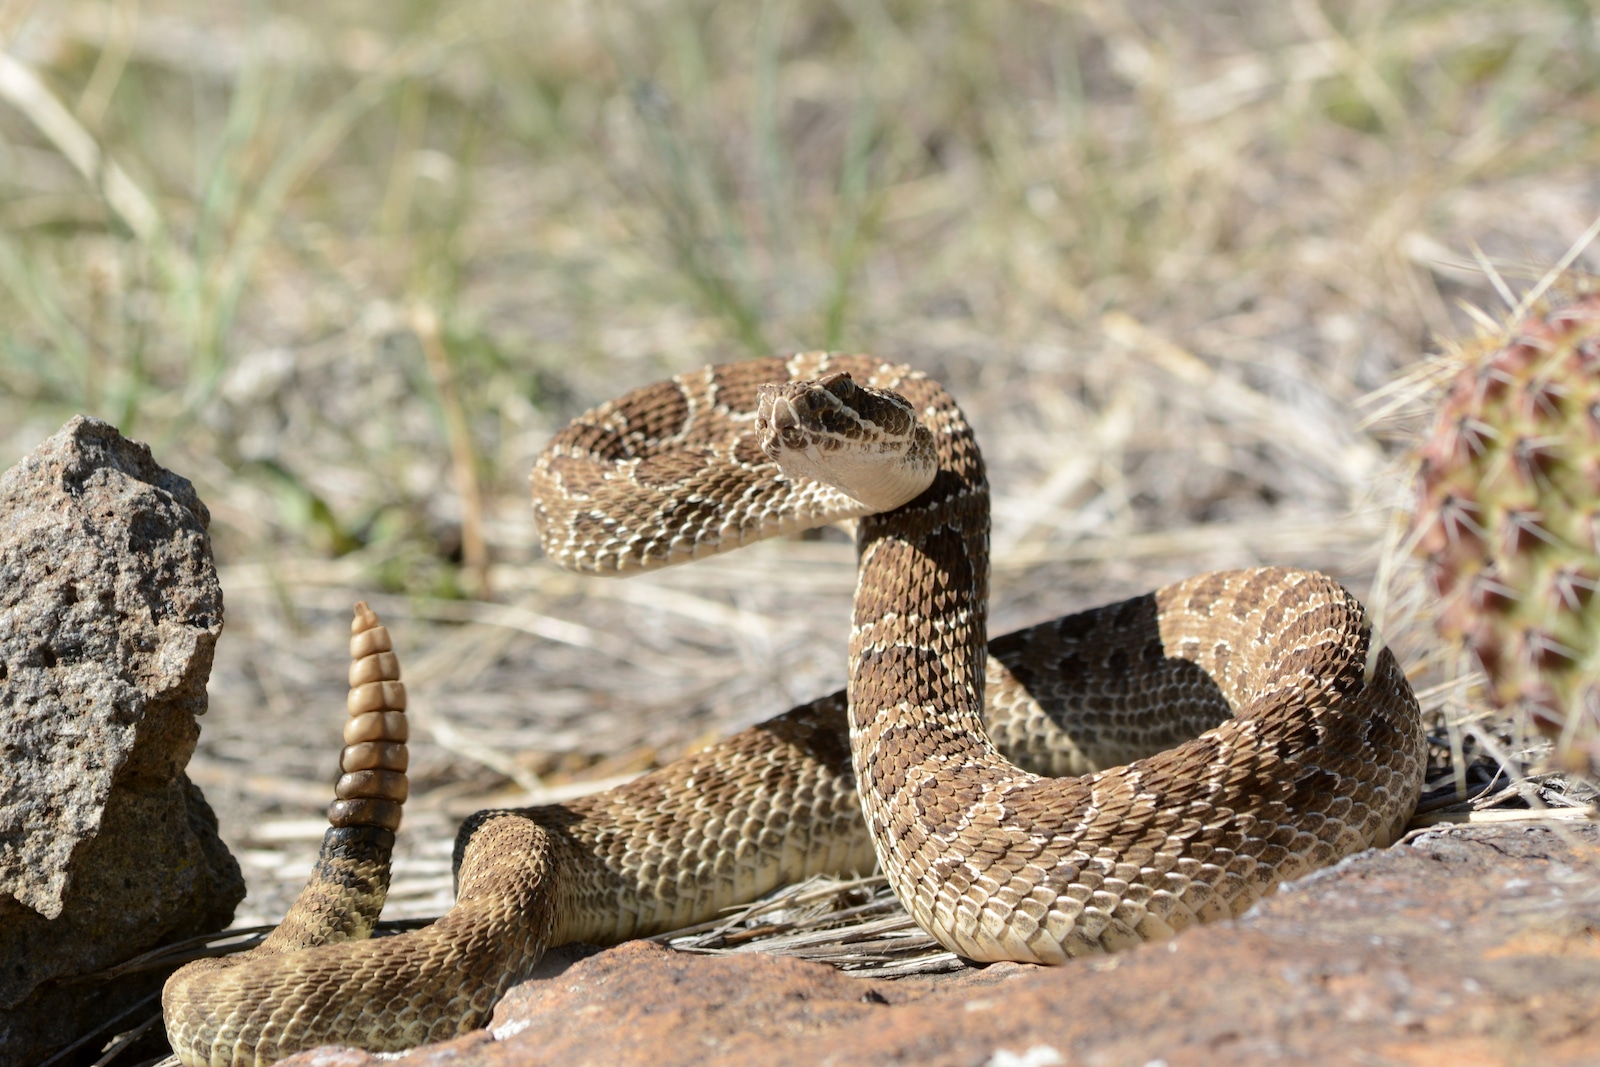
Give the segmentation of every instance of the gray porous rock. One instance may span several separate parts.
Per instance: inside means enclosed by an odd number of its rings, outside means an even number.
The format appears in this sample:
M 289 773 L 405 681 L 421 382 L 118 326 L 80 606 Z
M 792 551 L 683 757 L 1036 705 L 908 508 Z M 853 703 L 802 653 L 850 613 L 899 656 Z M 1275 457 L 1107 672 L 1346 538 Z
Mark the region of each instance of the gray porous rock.
M 160 975 L 142 975 L 117 987 L 75 981 L 168 941 L 226 927 L 245 891 L 239 867 L 217 835 L 215 815 L 183 772 L 196 742 L 216 640 L 222 628 L 222 598 L 207 532 L 209 513 L 187 480 L 158 466 L 147 446 L 126 440 L 107 422 L 77 416 L 0 478 L 0 911 L 0 1063 L 28 1063 L 158 988 Z

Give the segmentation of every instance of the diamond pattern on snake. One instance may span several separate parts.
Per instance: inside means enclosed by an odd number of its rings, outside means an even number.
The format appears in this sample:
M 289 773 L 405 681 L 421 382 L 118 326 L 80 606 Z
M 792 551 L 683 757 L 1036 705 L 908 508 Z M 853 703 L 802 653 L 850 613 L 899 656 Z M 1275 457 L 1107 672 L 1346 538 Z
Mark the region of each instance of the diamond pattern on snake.
M 868 357 L 810 353 L 706 368 L 637 390 L 583 414 L 552 440 L 533 471 L 534 505 L 546 553 L 575 571 L 620 575 L 686 561 L 806 527 L 856 519 L 859 560 L 845 691 L 802 706 L 609 792 L 564 804 L 475 814 L 457 835 L 458 902 L 432 926 L 373 940 L 405 785 L 405 693 L 387 631 L 362 604 L 353 627 L 347 747 L 331 827 L 312 878 L 277 931 L 250 953 L 192 963 L 169 979 L 162 998 L 168 1035 L 185 1065 L 260 1065 L 326 1042 L 395 1051 L 475 1029 L 552 944 L 611 943 L 686 926 L 814 873 L 881 870 L 917 924 L 964 958 L 1052 963 L 1170 937 L 1194 923 L 1236 916 L 1279 884 L 1400 834 L 1420 794 L 1425 745 L 1417 703 L 1393 655 L 1373 647 L 1361 605 L 1333 580 L 1312 572 L 1271 567 L 1199 575 L 1144 595 L 987 640 L 989 488 L 974 434 L 949 393 L 919 372 Z

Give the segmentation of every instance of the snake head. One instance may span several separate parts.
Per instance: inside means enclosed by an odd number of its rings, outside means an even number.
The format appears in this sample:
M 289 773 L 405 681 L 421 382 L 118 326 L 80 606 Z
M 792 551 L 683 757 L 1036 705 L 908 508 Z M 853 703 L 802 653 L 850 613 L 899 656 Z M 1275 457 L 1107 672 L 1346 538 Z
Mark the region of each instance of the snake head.
M 931 433 L 921 422 L 914 408 L 898 394 L 857 384 L 847 372 L 834 372 L 812 380 L 768 384 L 759 387 L 755 429 L 762 452 L 790 479 L 810 479 L 838 488 L 874 511 L 891 511 L 921 494 L 931 483 L 938 468 Z

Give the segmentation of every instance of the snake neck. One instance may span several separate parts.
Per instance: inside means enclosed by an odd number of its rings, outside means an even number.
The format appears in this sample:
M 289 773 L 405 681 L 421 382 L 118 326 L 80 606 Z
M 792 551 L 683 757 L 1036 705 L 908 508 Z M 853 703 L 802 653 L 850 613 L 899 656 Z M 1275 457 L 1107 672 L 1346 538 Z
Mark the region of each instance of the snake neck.
M 987 636 L 989 492 L 983 464 L 973 433 L 954 401 L 932 382 L 908 381 L 896 386 L 924 415 L 937 441 L 938 472 L 927 492 L 897 510 L 861 519 L 858 529 L 859 575 L 853 610 L 849 707 L 854 771 L 881 861 L 889 838 L 887 811 L 893 797 L 931 770 L 950 770 L 999 760 L 983 724 L 983 686 Z

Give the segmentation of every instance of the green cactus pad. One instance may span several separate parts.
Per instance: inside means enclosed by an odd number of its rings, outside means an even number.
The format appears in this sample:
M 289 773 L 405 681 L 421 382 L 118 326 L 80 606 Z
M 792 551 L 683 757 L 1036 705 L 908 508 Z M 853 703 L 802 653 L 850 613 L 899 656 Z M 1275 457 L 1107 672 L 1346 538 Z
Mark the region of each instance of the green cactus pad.
M 1600 531 L 1600 294 L 1585 294 L 1533 309 L 1495 336 L 1461 350 L 1463 365 L 1451 383 L 1420 451 L 1413 538 L 1439 600 L 1435 624 L 1442 637 L 1473 652 L 1489 680 L 1489 697 L 1497 706 L 1525 711 L 1540 729 L 1558 738 L 1558 760 L 1573 769 L 1600 768 Z

